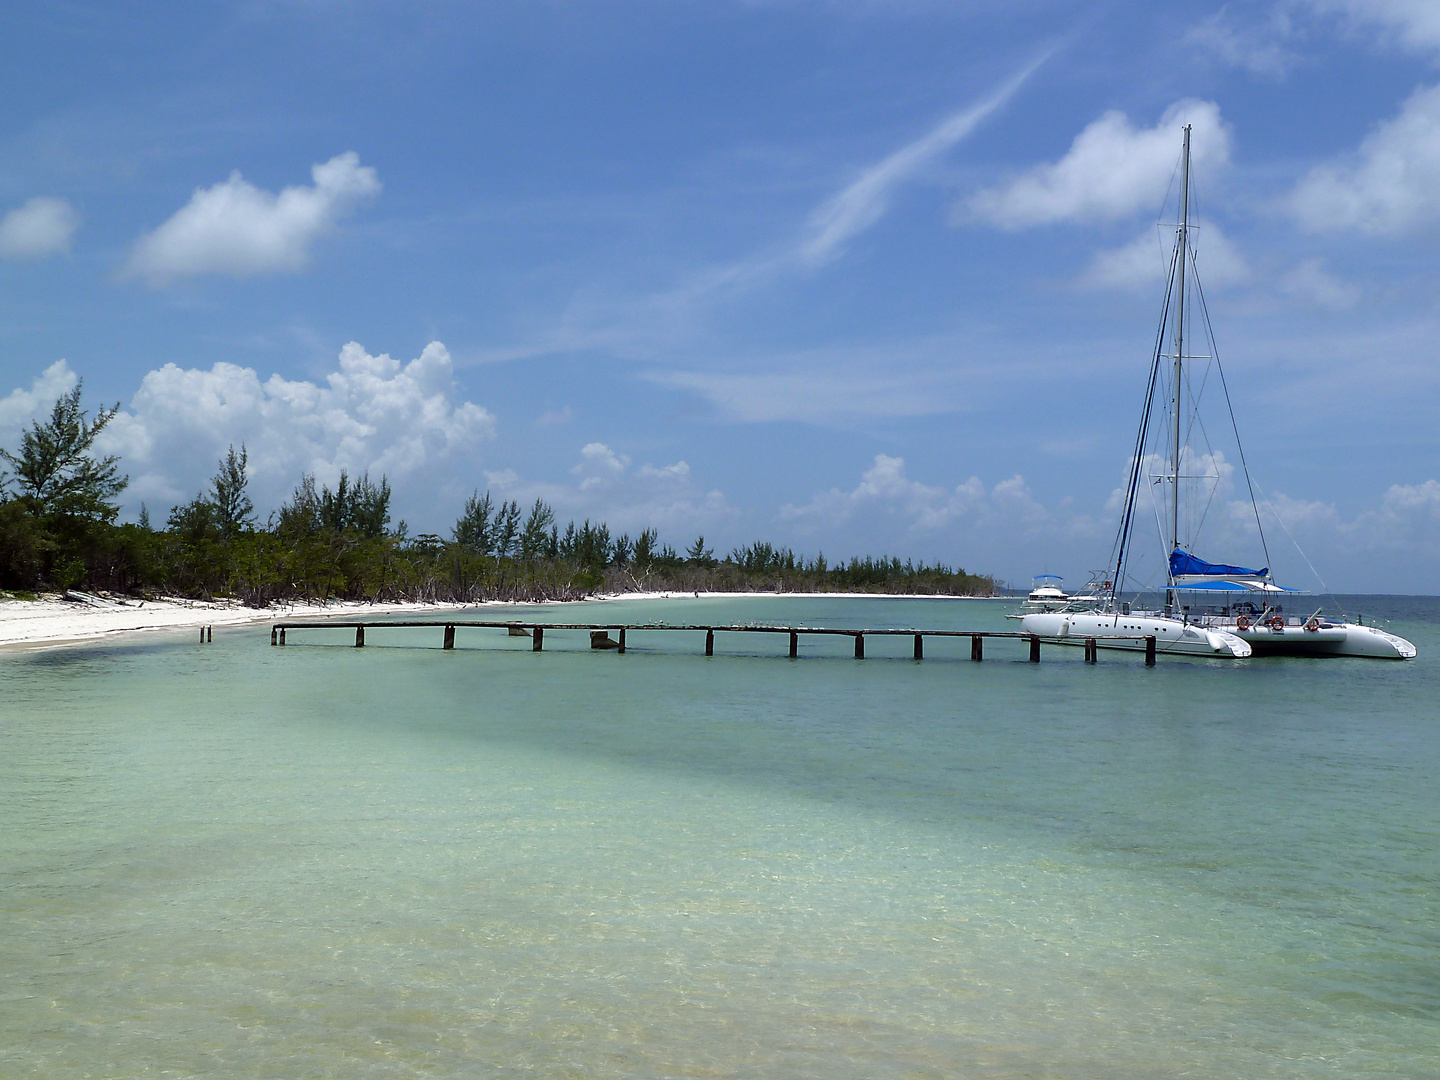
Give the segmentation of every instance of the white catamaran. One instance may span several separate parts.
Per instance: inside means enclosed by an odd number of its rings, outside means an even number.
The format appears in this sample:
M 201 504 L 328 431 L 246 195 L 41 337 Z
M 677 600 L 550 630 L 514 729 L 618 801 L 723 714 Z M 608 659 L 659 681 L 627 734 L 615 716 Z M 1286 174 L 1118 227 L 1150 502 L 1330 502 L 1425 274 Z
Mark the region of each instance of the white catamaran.
M 1105 590 L 1057 611 L 1032 611 L 1022 616 L 1023 631 L 1076 646 L 1093 637 L 1098 647 L 1145 649 L 1144 637 L 1155 636 L 1157 652 L 1232 658 L 1260 655 L 1348 656 L 1408 659 L 1417 655 L 1413 643 L 1376 627 L 1324 618 L 1319 609 L 1301 618 L 1284 612 L 1282 601 L 1295 592 L 1275 584 L 1267 566 L 1259 569 L 1209 562 L 1197 556 L 1181 530 L 1182 488 L 1201 480 L 1212 498 L 1220 478 L 1217 468 L 1198 475 L 1182 471 L 1201 459 L 1184 444 L 1188 361 L 1207 360 L 1224 381 L 1195 271 L 1188 219 L 1190 195 L 1190 126 L 1184 128 L 1180 181 L 1180 217 L 1170 264 L 1169 283 L 1156 341 L 1145 404 L 1129 474 L 1124 507 Z M 1121 601 L 1141 492 L 1158 487 L 1165 493 L 1154 506 L 1167 553 L 1163 604 L 1152 611 Z M 1202 321 L 1212 346 L 1208 356 L 1187 355 L 1187 295 L 1187 274 L 1199 297 Z M 1165 440 L 1164 453 L 1148 452 L 1152 435 Z M 1264 549 L 1264 535 L 1257 509 L 1254 520 Z M 1158 460 L 1164 460 L 1163 472 L 1148 473 Z M 1192 417 L 1188 431 L 1205 431 Z M 1242 449 L 1239 461 L 1250 485 Z

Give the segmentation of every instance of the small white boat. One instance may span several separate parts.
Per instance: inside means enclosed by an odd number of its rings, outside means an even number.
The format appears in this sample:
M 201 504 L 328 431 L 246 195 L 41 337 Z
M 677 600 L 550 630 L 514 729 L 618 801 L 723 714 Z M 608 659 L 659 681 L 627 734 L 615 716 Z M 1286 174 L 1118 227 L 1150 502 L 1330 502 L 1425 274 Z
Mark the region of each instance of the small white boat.
M 1097 647 L 1144 650 L 1147 637 L 1155 637 L 1157 653 L 1239 658 L 1270 655 L 1364 657 L 1410 659 L 1417 655 L 1414 644 L 1375 626 L 1323 618 L 1320 608 L 1304 618 L 1286 614 L 1280 602 L 1295 593 L 1273 582 L 1258 509 L 1253 520 L 1268 566 L 1258 569 L 1207 562 L 1194 554 L 1194 543 L 1181 535 L 1182 490 L 1192 488 L 1190 532 L 1198 532 L 1219 486 L 1218 470 L 1195 474 L 1194 465 L 1207 457 L 1190 450 L 1181 437 L 1193 432 L 1208 442 L 1203 423 L 1195 424 L 1199 392 L 1186 380 L 1188 360 L 1213 364 L 1229 406 L 1229 396 L 1211 334 L 1208 353 L 1187 355 L 1187 273 L 1198 292 L 1188 226 L 1190 127 L 1185 126 L 1180 175 L 1180 221 L 1171 258 L 1169 282 L 1110 570 L 1092 580 L 1083 597 L 1069 597 L 1062 609 L 1031 609 L 1021 617 L 1022 631 L 1062 643 L 1081 645 L 1093 638 Z M 1132 535 L 1140 517 L 1139 496 L 1149 490 L 1157 525 L 1166 532 L 1164 603 L 1158 610 L 1141 610 L 1138 604 L 1119 602 L 1133 550 Z M 1201 323 L 1209 334 L 1209 321 L 1199 292 Z M 1249 475 L 1242 449 L 1238 458 L 1249 489 Z M 1164 471 L 1149 473 L 1158 461 L 1165 461 Z M 1198 381 L 1204 388 L 1209 367 Z M 1233 407 L 1227 408 L 1233 429 Z
M 1070 603 L 1071 597 L 1063 591 L 1063 579 L 1060 575 L 1048 574 L 1040 574 L 1033 578 L 1032 589 L 1021 606 L 1021 612 L 1037 612 L 1061 610 Z

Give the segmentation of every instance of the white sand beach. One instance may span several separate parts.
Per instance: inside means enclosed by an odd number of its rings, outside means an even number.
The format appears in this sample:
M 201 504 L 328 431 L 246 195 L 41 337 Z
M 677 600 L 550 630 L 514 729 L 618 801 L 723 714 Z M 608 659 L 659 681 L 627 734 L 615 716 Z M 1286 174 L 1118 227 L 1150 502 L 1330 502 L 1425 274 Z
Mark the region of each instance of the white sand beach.
M 404 613 L 479 610 L 486 607 L 515 605 L 505 601 L 487 601 L 475 604 L 375 603 L 349 601 L 281 604 L 268 609 L 249 608 L 228 600 L 211 602 L 173 598 L 141 601 L 130 598 L 85 594 L 90 601 L 69 599 L 57 594 L 43 594 L 36 600 L 0 599 L 0 650 L 42 648 L 121 635 L 262 623 L 278 619 L 369 616 Z M 583 602 L 701 598 L 714 599 L 764 596 L 783 597 L 867 598 L 881 595 L 865 593 L 752 593 L 656 591 L 606 594 Z M 952 597 L 930 597 L 886 594 L 887 599 L 977 599 Z
M 0 649 L 30 649 L 136 633 L 232 626 L 265 622 L 280 618 L 300 618 L 354 615 L 360 612 L 377 615 L 406 612 L 457 610 L 457 606 L 414 603 L 375 603 L 343 602 L 278 605 L 268 609 L 249 608 L 233 602 L 208 602 L 170 598 L 144 601 L 98 596 L 99 603 L 71 600 L 55 595 L 43 595 L 37 600 L 0 600 Z

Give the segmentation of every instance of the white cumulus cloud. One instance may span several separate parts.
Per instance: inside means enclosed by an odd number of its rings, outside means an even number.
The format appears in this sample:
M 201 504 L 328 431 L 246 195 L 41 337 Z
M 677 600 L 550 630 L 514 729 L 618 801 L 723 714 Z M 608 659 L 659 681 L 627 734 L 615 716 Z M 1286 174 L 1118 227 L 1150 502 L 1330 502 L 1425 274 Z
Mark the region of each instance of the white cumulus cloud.
M 966 518 L 992 518 L 998 515 L 1030 524 L 1044 520 L 1049 515 L 1036 500 L 1020 475 L 1001 482 L 988 492 L 983 482 L 975 476 L 951 489 L 930 485 L 908 478 L 903 458 L 877 454 L 871 467 L 862 476 L 857 486 L 849 491 L 834 488 L 818 494 L 802 506 L 787 504 L 780 509 L 778 517 L 812 529 L 837 526 L 860 516 L 873 525 L 876 518 L 887 518 L 911 531 L 934 530 Z
M 1440 86 L 1419 89 L 1403 104 L 1399 115 L 1378 125 L 1365 139 L 1353 161 L 1316 167 L 1302 180 L 1288 199 L 1290 210 L 1303 227 L 1317 232 L 1349 229 L 1376 235 L 1400 235 L 1417 226 L 1428 226 L 1440 221 Z
M 341 470 L 417 478 L 424 484 L 435 465 L 459 458 L 495 434 L 495 420 L 482 406 L 455 400 L 452 360 L 443 344 L 432 341 L 416 359 L 403 364 L 386 354 L 371 355 L 353 341 L 340 352 L 337 368 L 320 383 L 287 380 L 276 374 L 262 381 L 254 369 L 222 362 L 205 371 L 168 364 L 147 374 L 127 410 L 120 412 L 102 437 L 108 451 L 120 453 L 132 478 L 132 497 L 164 505 L 195 491 L 213 473 L 215 461 L 229 444 L 247 444 L 258 504 L 279 502 L 306 471 L 332 484 Z
M 1335 277 L 1325 269 L 1323 259 L 1311 258 L 1303 261 L 1281 277 L 1278 283 L 1281 291 L 1311 306 L 1334 311 L 1346 310 L 1353 307 L 1359 300 L 1361 293 L 1359 287 Z
M 312 168 L 313 186 L 289 186 L 276 195 L 253 186 L 236 171 L 224 182 L 194 192 L 189 202 L 159 227 L 135 243 L 126 271 L 158 285 L 189 276 L 217 273 L 240 277 L 279 272 L 296 272 L 308 265 L 311 247 L 317 238 L 334 228 L 337 220 L 380 192 L 382 186 L 373 168 L 360 165 L 358 155 L 348 151 Z
M 1135 289 L 1163 281 L 1168 274 L 1175 230 L 1168 228 L 1152 229 L 1145 231 L 1133 241 L 1119 248 L 1098 252 L 1079 281 L 1082 285 L 1099 288 Z M 1249 266 L 1243 256 L 1215 224 L 1201 221 L 1195 223 L 1189 235 L 1202 281 L 1213 288 L 1243 283 L 1250 278 Z
M 79 380 L 64 359 L 54 362 L 33 379 L 29 388 L 16 388 L 0 400 L 0 447 L 14 451 L 20 433 L 33 420 L 48 412 L 57 398 L 73 389 Z
M 1230 136 L 1216 103 L 1185 99 L 1172 105 L 1153 128 L 1137 129 L 1122 112 L 1111 110 L 1086 127 L 1074 140 L 1067 154 L 1056 163 L 1039 165 L 1003 185 L 978 192 L 967 201 L 967 215 L 1009 230 L 1061 221 L 1082 222 L 1124 219 L 1143 209 L 1157 210 L 1175 171 L 1180 152 L 1182 125 L 1192 124 L 1192 162 L 1210 175 L 1230 158 Z
M 1252 74 L 1281 79 L 1298 60 L 1287 44 L 1293 33 L 1290 13 L 1282 7 L 1273 8 L 1266 20 L 1241 22 L 1225 7 L 1194 25 L 1186 32 L 1182 44 L 1198 46 L 1208 51 L 1225 64 L 1245 70 Z
M 1308 0 L 1309 6 L 1323 13 L 1338 14 L 1353 24 L 1375 26 L 1407 47 L 1419 51 L 1431 50 L 1440 47 L 1440 6 L 1432 0 Z
M 39 196 L 30 199 L 20 206 L 8 212 L 0 222 L 0 257 L 11 260 L 36 259 L 69 250 L 73 236 L 79 225 L 79 215 L 70 203 L 62 198 Z
M 1440 539 L 1440 481 L 1430 479 L 1411 484 L 1394 483 L 1385 490 L 1377 503 L 1345 514 L 1333 502 L 1295 498 L 1279 492 L 1268 495 L 1260 501 L 1260 516 L 1269 540 L 1269 549 L 1281 584 L 1304 588 L 1328 585 L 1344 591 L 1431 591 L 1435 587 L 1430 557 Z M 1233 500 L 1227 505 L 1228 537 L 1255 537 L 1255 514 L 1248 500 Z M 1344 570 L 1348 579 L 1339 584 L 1332 576 Z M 1296 542 L 1309 559 L 1300 555 Z
M 721 491 L 704 486 L 693 477 L 689 465 L 683 460 L 662 466 L 643 464 L 634 468 L 631 457 L 596 440 L 582 446 L 578 462 L 569 470 L 575 483 L 523 482 L 507 469 L 506 485 L 497 485 L 507 497 L 526 502 L 539 497 L 551 504 L 562 526 L 567 519 L 604 521 L 615 531 L 635 531 L 655 527 L 666 541 L 679 545 L 679 538 L 712 529 L 736 515 Z
M 586 491 L 607 486 L 623 476 L 630 463 L 629 456 L 618 454 L 605 444 L 592 441 L 581 449 L 581 462 L 570 470 L 580 478 L 580 490 Z

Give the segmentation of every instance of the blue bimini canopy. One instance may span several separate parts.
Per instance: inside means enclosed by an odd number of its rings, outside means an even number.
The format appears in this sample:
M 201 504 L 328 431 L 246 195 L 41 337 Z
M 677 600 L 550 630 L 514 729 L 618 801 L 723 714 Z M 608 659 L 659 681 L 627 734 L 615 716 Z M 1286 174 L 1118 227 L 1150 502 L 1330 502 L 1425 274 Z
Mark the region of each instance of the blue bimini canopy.
M 1268 574 L 1268 567 L 1257 570 L 1225 564 L 1212 564 L 1177 548 L 1171 554 L 1169 560 L 1170 576 L 1174 578 L 1194 576 L 1230 578 L 1234 577 L 1265 578 Z

